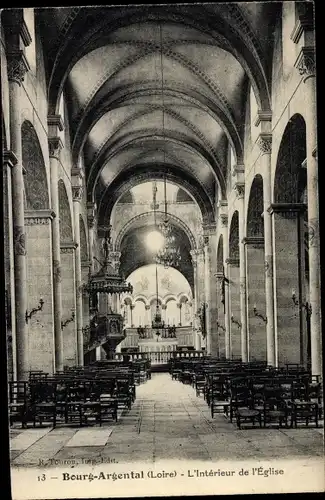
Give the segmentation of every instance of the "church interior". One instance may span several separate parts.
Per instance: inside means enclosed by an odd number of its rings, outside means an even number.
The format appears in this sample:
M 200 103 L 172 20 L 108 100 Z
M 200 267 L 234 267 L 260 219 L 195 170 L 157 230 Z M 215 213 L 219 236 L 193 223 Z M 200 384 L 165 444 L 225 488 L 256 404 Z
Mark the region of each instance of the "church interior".
M 29 8 L 4 9 L 1 13 L 1 66 L 5 314 L 9 429 L 12 466 L 30 466 L 44 459 L 49 466 L 82 457 L 155 462 L 169 457 L 208 461 L 222 458 L 319 457 L 323 456 L 323 394 L 319 212 L 314 11 L 311 2 L 262 2 Z

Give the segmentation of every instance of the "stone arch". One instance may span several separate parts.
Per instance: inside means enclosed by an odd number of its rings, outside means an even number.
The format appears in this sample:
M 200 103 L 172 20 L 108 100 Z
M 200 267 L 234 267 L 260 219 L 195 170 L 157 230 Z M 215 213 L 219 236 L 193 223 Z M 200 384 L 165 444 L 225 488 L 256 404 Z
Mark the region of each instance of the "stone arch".
M 49 195 L 47 177 L 43 154 L 42 151 L 37 134 L 33 126 L 29 121 L 25 120 L 22 124 L 21 130 L 22 134 L 22 162 L 26 172 L 24 179 L 24 183 L 26 195 L 27 210 L 36 210 L 49 209 Z
M 248 205 L 247 216 L 247 237 L 264 237 L 264 225 L 262 216 L 263 212 L 263 177 L 259 174 L 254 177 L 253 182 L 251 186 Z
M 134 303 L 138 302 L 142 302 L 146 305 L 150 305 L 148 304 L 148 300 L 145 296 L 141 295 L 136 295 L 138 296 L 134 297 Z
M 80 214 L 79 218 L 80 222 L 80 252 L 81 260 L 83 261 L 87 261 L 88 259 L 88 248 L 86 230 L 84 221 L 82 216 Z
M 297 113 L 291 117 L 284 131 L 278 152 L 274 182 L 274 203 L 297 203 L 301 202 L 301 197 L 306 185 L 306 170 L 302 166 L 306 158 L 306 124 L 303 116 Z
M 170 294 L 165 297 L 165 301 L 164 302 L 166 306 L 168 302 L 173 300 L 177 302 L 177 298 L 175 294 Z
M 60 240 L 65 242 L 69 242 L 73 240 L 73 234 L 72 223 L 71 210 L 66 188 L 64 182 L 61 178 L 58 182 L 59 211 L 59 217 L 60 221 L 59 225 L 60 229 Z
M 154 16 L 156 21 L 177 22 L 194 28 L 201 32 L 209 34 L 219 46 L 233 53 L 249 75 L 259 100 L 259 108 L 264 109 L 270 109 L 270 97 L 263 62 L 263 57 L 258 41 L 239 6 L 232 5 L 228 7 L 229 12 L 227 16 L 223 16 L 216 12 L 211 17 L 211 12 L 207 12 L 200 5 L 200 12 L 196 11 L 195 14 L 179 12 L 176 5 L 173 9 L 158 9 L 155 13 L 140 9 L 136 13 L 132 10 L 131 14 L 123 14 L 108 26 L 104 19 L 89 22 L 89 17 L 83 9 L 75 15 L 79 22 L 72 24 L 72 29 L 64 30 L 64 35 L 57 53 L 56 63 L 53 68 L 49 84 L 49 105 L 51 113 L 56 113 L 60 95 L 69 72 L 76 62 L 88 52 L 101 46 L 106 37 L 99 37 L 98 32 L 103 33 L 105 29 L 111 32 L 122 27 L 139 22 L 145 22 L 148 18 L 152 21 Z M 84 37 L 75 35 L 75 25 L 83 26 Z M 96 28 L 88 28 L 93 24 Z
M 238 260 L 239 258 L 239 214 L 237 210 L 233 213 L 233 215 L 231 221 L 229 233 L 229 258 Z
M 214 212 L 213 205 L 210 198 L 201 184 L 187 172 L 174 165 L 156 164 L 144 165 L 134 164 L 132 169 L 125 171 L 117 176 L 109 186 L 103 187 L 101 195 L 101 201 L 98 205 L 98 217 L 99 225 L 105 225 L 107 220 L 109 220 L 114 206 L 122 194 L 136 185 L 149 180 L 161 180 L 166 178 L 167 182 L 182 186 L 193 198 L 199 207 L 202 215 L 202 219 L 206 222 L 214 222 Z M 96 198 L 96 192 L 88 193 L 90 200 Z
M 124 237 L 132 228 L 137 227 L 137 223 L 138 224 L 144 225 L 144 223 L 149 224 L 153 219 L 153 212 L 145 212 L 134 217 L 126 223 L 119 233 L 116 238 L 114 247 L 117 252 L 121 251 L 121 244 Z M 187 236 L 191 246 L 191 249 L 196 249 L 196 242 L 194 236 L 191 231 L 185 223 L 180 219 L 174 215 L 169 214 L 169 219 L 174 223 L 176 227 L 180 228 Z M 156 215 L 161 213 L 162 215 L 163 212 L 156 212 Z

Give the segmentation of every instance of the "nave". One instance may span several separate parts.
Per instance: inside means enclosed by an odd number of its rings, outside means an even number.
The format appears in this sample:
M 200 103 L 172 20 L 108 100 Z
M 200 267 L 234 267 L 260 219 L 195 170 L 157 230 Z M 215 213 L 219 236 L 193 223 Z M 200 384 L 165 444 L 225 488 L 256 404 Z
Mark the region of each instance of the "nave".
M 10 430 L 11 461 L 13 467 L 63 466 L 69 466 L 84 463 L 138 463 L 157 464 L 169 460 L 206 462 L 209 467 L 221 461 L 243 461 L 256 460 L 261 461 L 292 460 L 307 460 L 323 457 L 323 425 L 317 428 L 313 425 L 279 429 L 274 427 L 263 428 L 246 426 L 239 430 L 235 421 L 231 423 L 219 412 L 212 419 L 210 409 L 202 395 L 196 396 L 196 390 L 192 385 L 173 380 L 170 373 L 153 373 L 151 379 L 136 387 L 136 400 L 129 411 L 120 413 L 117 422 L 104 422 L 101 427 L 97 425 L 80 428 L 72 426 L 59 426 L 55 428 L 46 425 L 22 429 L 19 423 L 13 425 Z

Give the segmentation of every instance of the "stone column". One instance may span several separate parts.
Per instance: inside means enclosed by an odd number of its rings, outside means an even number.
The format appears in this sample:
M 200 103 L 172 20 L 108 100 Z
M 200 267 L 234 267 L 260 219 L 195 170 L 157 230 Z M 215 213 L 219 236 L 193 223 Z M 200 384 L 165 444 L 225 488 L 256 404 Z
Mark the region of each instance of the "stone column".
M 28 380 L 29 365 L 27 324 L 25 318 L 27 307 L 26 272 L 26 237 L 24 223 L 24 187 L 22 157 L 21 114 L 21 85 L 24 79 L 25 73 L 29 70 L 29 66 L 23 50 L 20 49 L 21 44 L 20 40 L 21 36 L 18 26 L 12 27 L 18 30 L 9 37 L 8 46 L 10 50 L 7 54 L 9 89 L 10 121 L 10 133 L 11 149 L 17 160 L 11 171 L 12 179 L 13 240 L 14 252 L 15 280 L 15 317 L 16 339 L 16 352 L 17 380 Z M 11 39 L 13 36 L 15 40 Z
M 216 268 L 216 245 L 215 224 L 205 224 L 203 228 L 204 232 L 204 260 L 205 270 L 204 274 L 205 280 L 205 292 L 206 314 L 206 326 L 207 332 L 206 339 L 207 353 L 217 356 L 219 351 L 217 329 L 216 289 L 215 276 Z
M 314 46 L 303 46 L 295 64 L 303 79 L 304 85 L 306 130 L 307 164 L 308 217 L 309 251 L 309 298 L 311 314 L 310 318 L 311 344 L 311 368 L 314 375 L 322 375 L 322 341 L 321 308 L 320 269 L 320 247 L 319 224 L 319 187 L 318 172 L 317 149 L 317 119 L 316 82 L 315 51 Z M 309 40 L 314 39 L 313 33 Z M 307 43 L 308 37 L 306 36 Z
M 272 204 L 269 211 L 272 216 L 274 240 L 273 245 L 274 265 L 273 269 L 274 279 L 275 320 L 276 338 L 277 365 L 284 365 L 288 363 L 296 363 L 305 364 L 307 348 L 306 335 L 306 323 L 302 309 L 299 305 L 305 303 L 303 282 L 305 274 L 304 267 L 304 254 L 301 247 L 304 233 L 304 226 L 303 213 L 306 207 L 302 204 L 282 204 Z M 293 299 L 298 300 L 296 305 Z
M 95 270 L 94 261 L 94 243 L 95 233 L 96 211 L 96 204 L 92 202 L 88 202 L 87 205 L 87 215 L 88 229 L 89 249 L 90 271 L 91 275 Z
M 192 260 L 193 270 L 193 281 L 194 287 L 193 306 L 194 310 L 193 315 L 193 330 L 194 344 L 195 350 L 200 350 L 201 344 L 198 331 L 197 330 L 198 327 L 197 314 L 199 306 L 198 303 L 198 287 L 197 264 L 197 250 L 191 250 L 190 252 Z
M 246 275 L 245 252 L 244 244 L 245 230 L 245 222 L 246 218 L 245 216 L 244 193 L 244 183 L 237 182 L 235 185 L 236 194 L 238 202 L 239 222 L 239 250 L 240 272 L 240 312 L 241 334 L 241 355 L 243 363 L 248 361 L 248 346 L 247 323 L 246 284 Z
M 198 300 L 197 307 L 198 305 L 198 310 L 204 305 L 206 301 L 205 278 L 205 261 L 204 248 L 202 245 L 202 248 L 198 249 L 197 254 L 197 276 L 198 282 L 197 286 L 198 290 Z M 199 342 L 200 348 L 204 346 L 207 352 L 207 338 L 202 335 L 203 331 L 199 335 Z M 199 326 L 200 324 L 199 320 L 198 322 Z
M 25 317 L 27 332 L 26 338 L 29 354 L 29 370 L 42 370 L 50 374 L 54 373 L 56 364 L 55 359 L 54 318 L 53 289 L 52 242 L 52 230 L 51 225 L 55 216 L 54 212 L 48 209 L 28 211 L 25 212 L 25 224 L 27 235 L 27 260 L 28 264 L 27 269 L 27 308 L 28 313 L 40 306 L 40 300 L 43 300 L 43 307 L 29 318 Z
M 177 326 L 182 326 L 182 303 L 178 303 L 177 306 L 177 307 L 179 310 L 179 325 Z
M 265 361 L 267 357 L 266 354 L 267 349 L 266 334 L 266 330 L 267 320 L 265 310 L 266 305 L 265 296 L 264 250 L 264 238 L 258 237 L 246 237 L 244 241 L 246 257 L 246 263 L 247 311 L 248 333 L 248 352 L 250 361 Z
M 233 258 L 226 259 L 227 269 L 227 274 L 229 281 L 228 290 L 229 288 L 229 312 L 230 334 L 230 344 L 229 353 L 230 359 L 237 359 L 241 357 L 241 324 L 240 319 L 241 315 L 240 300 L 240 293 L 239 289 L 240 281 L 240 270 L 239 266 L 240 264 L 239 259 Z
M 228 213 L 226 213 L 227 207 L 227 203 L 227 201 L 220 202 L 220 212 L 219 217 L 220 225 L 220 229 L 223 236 L 223 255 L 224 263 L 223 261 L 224 281 L 223 285 L 224 299 L 224 323 L 225 353 L 226 359 L 231 359 L 231 326 L 230 317 L 231 319 L 230 304 L 229 277 L 227 261 L 229 257 L 229 246 L 228 223 Z
M 7 325 L 8 332 L 11 337 L 11 353 L 8 345 L 8 358 L 10 355 L 12 366 L 8 368 L 8 372 L 11 368 L 12 380 L 17 380 L 17 364 L 16 329 L 15 295 L 15 278 L 14 255 L 13 226 L 12 195 L 12 170 L 17 164 L 17 158 L 12 151 L 5 151 L 3 155 L 4 181 L 4 198 L 7 203 L 4 207 L 5 241 L 4 252 L 5 250 L 5 261 L 6 267 L 5 271 L 8 281 L 6 285 L 9 303 L 5 304 L 11 308 L 6 312 L 9 315 Z M 8 360 L 8 365 L 10 361 Z
M 82 200 L 83 189 L 83 185 L 82 181 L 83 177 L 81 170 L 75 167 L 72 171 L 72 192 L 73 200 L 74 222 L 74 227 L 75 241 L 77 245 L 75 252 L 75 268 L 76 290 L 76 313 L 77 335 L 77 348 L 78 354 L 77 358 L 79 366 L 83 366 L 84 362 L 83 349 L 83 311 L 82 288 L 81 260 L 80 249 L 80 204 Z
M 166 325 L 166 315 L 167 305 L 165 304 L 163 304 L 161 308 L 162 310 L 162 320 Z
M 63 371 L 63 341 L 61 325 L 62 313 L 61 269 L 60 248 L 60 233 L 59 210 L 58 183 L 58 168 L 60 161 L 60 152 L 63 145 L 58 133 L 63 130 L 63 122 L 59 115 L 48 116 L 49 139 L 48 140 L 49 145 L 50 167 L 50 181 L 52 209 L 56 215 L 52 222 L 52 241 L 53 263 L 53 287 L 54 309 L 54 325 L 55 347 L 55 369 L 59 371 Z
M 259 135 L 258 142 L 261 152 L 261 169 L 263 173 L 263 202 L 264 210 L 263 214 L 264 226 L 264 235 L 265 255 L 264 259 L 265 283 L 266 314 L 267 320 L 266 328 L 267 348 L 267 364 L 271 366 L 276 366 L 276 352 L 274 308 L 273 268 L 273 246 L 272 223 L 271 215 L 268 210 L 271 204 L 271 161 L 272 139 L 272 134 L 263 132 Z
M 76 311 L 75 266 L 75 251 L 77 246 L 75 242 L 72 241 L 68 242 L 61 242 L 60 248 L 61 254 L 62 282 L 61 281 L 62 291 L 62 319 L 64 320 L 71 316 L 72 311 Z M 75 318 L 75 320 L 67 324 L 62 331 L 63 343 L 63 366 L 74 366 L 78 364 L 77 329 L 77 323 Z
M 151 310 L 150 305 L 145 305 L 146 317 L 146 325 L 144 326 L 150 326 L 151 324 L 150 312 Z
M 135 306 L 132 304 L 130 304 L 130 316 L 131 328 L 135 327 L 134 326 L 133 319 L 133 311 Z
M 226 327 L 225 326 L 225 277 L 223 271 L 215 273 L 217 292 L 217 308 L 218 312 L 217 325 L 218 336 L 219 354 L 220 358 L 226 357 L 225 340 Z

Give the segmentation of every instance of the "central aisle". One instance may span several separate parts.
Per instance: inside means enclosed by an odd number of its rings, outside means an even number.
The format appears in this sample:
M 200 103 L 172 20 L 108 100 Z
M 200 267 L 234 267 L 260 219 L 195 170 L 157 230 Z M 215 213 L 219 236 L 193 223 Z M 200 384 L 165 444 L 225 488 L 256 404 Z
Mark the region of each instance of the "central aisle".
M 40 460 L 46 461 L 48 465 L 55 465 L 49 462 L 55 458 L 57 466 L 63 464 L 65 460 L 73 460 L 77 463 L 87 460 L 92 460 L 96 463 L 103 461 L 107 463 L 130 463 L 139 462 L 156 463 L 162 460 L 195 460 L 199 461 L 242 460 L 270 458 L 281 458 L 285 459 L 323 456 L 323 446 L 322 429 L 307 428 L 289 429 L 238 429 L 221 415 L 217 415 L 212 419 L 207 405 L 202 397 L 196 397 L 194 388 L 172 380 L 169 374 L 152 374 L 152 379 L 136 388 L 137 398 L 131 410 L 120 418 L 116 424 L 105 423 L 102 427 L 95 426 L 80 429 L 60 426 L 53 430 L 49 427 L 23 430 L 17 429 L 11 431 L 12 465 L 38 465 Z

